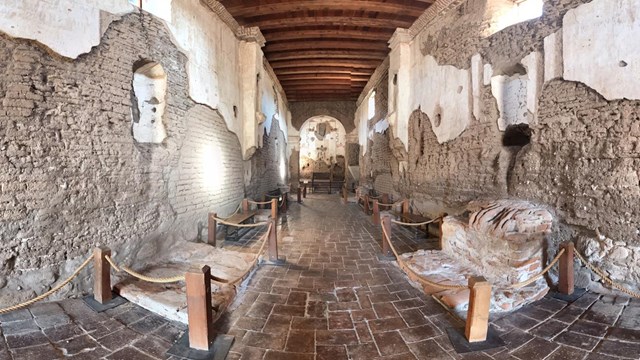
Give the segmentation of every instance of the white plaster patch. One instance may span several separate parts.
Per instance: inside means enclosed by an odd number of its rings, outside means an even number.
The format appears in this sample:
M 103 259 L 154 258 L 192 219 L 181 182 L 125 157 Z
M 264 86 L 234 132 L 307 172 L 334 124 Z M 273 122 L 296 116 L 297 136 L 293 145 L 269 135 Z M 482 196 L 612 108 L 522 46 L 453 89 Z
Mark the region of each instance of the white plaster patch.
M 138 121 L 133 123 L 133 135 L 136 141 L 143 143 L 161 143 L 166 137 L 166 131 L 162 121 L 162 117 L 165 111 L 166 103 L 165 99 L 167 90 L 167 76 L 161 65 L 157 63 L 150 63 L 143 66 L 134 73 L 133 86 L 134 93 L 138 102 L 132 106 L 137 106 L 139 116 Z
M 62 56 L 73 58 L 90 51 L 92 47 L 99 44 L 101 36 L 100 11 L 105 11 L 117 15 L 121 15 L 131 12 L 134 8 L 125 0 L 61 0 L 53 1 L 31 0 L 2 0 L 0 4 L 0 31 L 14 37 L 35 40 L 43 44 Z
M 480 119 L 480 95 L 482 80 L 483 73 L 482 58 L 480 54 L 474 54 L 471 59 L 471 82 L 472 86 L 473 106 L 473 114 L 476 119 Z
M 547 36 L 544 40 L 544 82 L 559 78 L 562 78 L 563 72 L 562 40 L 562 35 L 559 31 Z
M 640 83 L 638 75 L 640 71 L 640 46 L 638 46 L 640 37 L 640 2 L 636 0 L 607 0 L 605 1 L 594 1 L 580 6 L 567 12 L 563 20 L 563 39 L 564 79 L 581 82 L 594 89 L 609 100 L 625 98 L 630 99 L 640 99 Z
M 386 120 L 388 119 L 384 119 L 379 121 L 374 125 L 374 129 L 373 130 L 377 133 L 382 133 L 386 131 L 389 127 L 389 122 Z
M 493 76 L 493 69 L 491 65 L 492 64 L 484 64 L 483 71 L 483 85 L 485 85 L 486 86 L 491 84 L 491 80 Z
M 533 114 L 537 114 L 537 101 L 543 82 L 543 56 L 538 52 L 533 52 L 522 59 L 521 63 L 523 64 L 527 71 L 527 75 L 528 79 L 527 84 L 527 98 L 526 105 L 528 110 Z
M 529 123 L 527 105 L 527 86 L 526 75 L 516 75 L 510 77 L 502 75 L 494 76 L 491 81 L 492 94 L 496 99 L 500 115 L 498 122 L 498 128 L 502 131 L 506 130 L 507 126 L 522 123 Z
M 448 65 L 439 66 L 434 57 L 428 55 L 421 58 L 420 63 L 414 64 L 412 71 L 416 80 L 413 84 L 412 92 L 414 95 L 412 109 L 420 107 L 422 111 L 428 115 L 431 121 L 432 127 L 439 143 L 443 143 L 455 139 L 465 130 L 470 120 L 470 106 L 469 71 Z

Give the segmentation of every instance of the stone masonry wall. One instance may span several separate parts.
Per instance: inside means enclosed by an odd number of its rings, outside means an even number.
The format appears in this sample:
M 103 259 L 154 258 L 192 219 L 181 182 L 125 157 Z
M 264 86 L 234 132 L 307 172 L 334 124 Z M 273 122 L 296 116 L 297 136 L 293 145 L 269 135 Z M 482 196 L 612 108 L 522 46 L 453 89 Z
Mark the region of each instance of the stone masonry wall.
M 558 221 L 549 240 L 549 255 L 555 252 L 560 241 L 577 240 L 579 250 L 618 280 L 633 285 L 640 283 L 640 216 L 636 208 L 640 197 L 640 175 L 638 171 L 640 102 L 629 100 L 608 101 L 596 91 L 580 83 L 558 79 L 545 82 L 540 88 L 537 98 L 537 111 L 530 117 L 531 143 L 523 146 L 504 146 L 506 132 L 498 130 L 497 123 L 500 113 L 491 86 L 484 83 L 480 72 L 479 108 L 461 135 L 442 144 L 438 143 L 433 130 L 434 120 L 419 109 L 414 109 L 409 122 L 408 154 L 394 148 L 395 159 L 408 161 L 406 171 L 393 171 L 393 188 L 402 195 L 412 198 L 412 206 L 419 212 L 436 215 L 442 210 L 455 215 L 469 201 L 486 198 L 519 198 L 547 205 L 556 209 Z M 570 10 L 592 1 L 588 0 L 546 0 L 542 17 L 508 27 L 490 36 L 481 36 L 491 26 L 473 13 L 484 11 L 483 0 L 468 0 L 457 9 L 436 19 L 413 40 L 420 45 L 420 56 L 434 56 L 439 66 L 452 65 L 459 69 L 470 69 L 472 55 L 481 54 L 483 64 L 491 64 L 494 76 L 532 70 L 519 68 L 524 57 L 537 50 L 544 57 L 544 38 L 562 29 L 564 15 Z M 592 281 L 596 279 L 583 269 L 578 274 L 578 285 L 599 288 Z M 374 137 L 370 149 L 375 148 L 378 140 L 382 147 L 388 140 Z M 362 164 L 375 163 L 377 159 L 363 159 Z
M 224 120 L 216 110 L 195 103 L 189 98 L 185 56 L 173 45 L 169 34 L 162 23 L 146 13 L 134 13 L 112 23 L 97 47 L 73 60 L 57 57 L 33 42 L 0 36 L 0 303 L 7 304 L 44 292 L 56 282 L 70 274 L 95 246 L 106 245 L 112 248 L 118 261 L 138 267 L 143 265 L 174 241 L 196 239 L 209 211 L 216 211 L 224 215 L 233 211 L 244 195 L 242 158 L 238 138 L 226 129 Z M 139 144 L 133 140 L 131 110 L 133 69 L 142 59 L 159 62 L 168 76 L 164 119 L 167 137 L 161 144 Z M 84 271 L 82 276 L 58 296 L 70 296 L 89 290 L 90 274 Z M 271 171 L 272 163 L 265 162 L 265 171 Z
M 264 133 L 263 147 L 258 149 L 250 161 L 251 165 L 251 172 L 252 176 L 250 185 L 247 189 L 247 196 L 253 199 L 260 200 L 265 193 L 279 188 L 288 183 L 287 179 L 282 179 L 280 171 L 280 163 L 285 161 L 284 168 L 287 169 L 289 165 L 285 162 L 286 156 L 286 148 L 285 135 L 280 129 L 278 121 L 271 121 L 270 137 Z

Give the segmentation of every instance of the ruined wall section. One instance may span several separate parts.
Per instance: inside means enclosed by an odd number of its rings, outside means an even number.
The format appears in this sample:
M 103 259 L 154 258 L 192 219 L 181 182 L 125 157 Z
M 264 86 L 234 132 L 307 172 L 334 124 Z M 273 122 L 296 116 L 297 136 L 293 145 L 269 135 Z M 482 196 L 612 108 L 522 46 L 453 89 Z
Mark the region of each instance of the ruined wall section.
M 288 181 L 286 176 L 288 167 L 286 152 L 286 138 L 284 132 L 280 129 L 278 121 L 271 121 L 269 135 L 267 135 L 266 129 L 263 135 L 263 147 L 256 150 L 251 160 L 247 162 L 247 166 L 251 166 L 251 170 L 252 176 L 250 184 L 247 189 L 247 197 L 261 201 L 263 195 L 270 191 L 283 187 Z
M 272 137 L 265 137 L 265 148 L 270 149 L 275 141 L 279 150 L 259 156 L 254 175 L 266 179 L 263 190 L 254 181 L 245 190 L 241 149 L 238 137 L 227 128 L 225 119 L 217 110 L 195 103 L 189 96 L 187 59 L 172 42 L 166 26 L 148 13 L 129 13 L 111 24 L 97 47 L 73 60 L 49 54 L 42 46 L 28 40 L 14 39 L 0 34 L 0 272 L 0 303 L 12 303 L 44 292 L 60 279 L 68 276 L 96 245 L 110 246 L 119 261 L 137 268 L 153 260 L 155 255 L 176 241 L 195 240 L 206 224 L 207 213 L 214 210 L 224 216 L 233 212 L 245 194 L 261 193 L 274 187 L 280 166 L 276 158 L 284 151 L 285 137 L 277 127 L 278 121 L 272 121 Z M 162 120 L 168 136 L 160 143 L 137 143 L 132 136 L 132 108 L 136 102 L 132 89 L 133 72 L 142 62 L 157 61 L 167 76 L 166 106 Z M 86 271 L 68 290 L 56 296 L 64 297 L 86 292 L 91 284 L 90 275 Z

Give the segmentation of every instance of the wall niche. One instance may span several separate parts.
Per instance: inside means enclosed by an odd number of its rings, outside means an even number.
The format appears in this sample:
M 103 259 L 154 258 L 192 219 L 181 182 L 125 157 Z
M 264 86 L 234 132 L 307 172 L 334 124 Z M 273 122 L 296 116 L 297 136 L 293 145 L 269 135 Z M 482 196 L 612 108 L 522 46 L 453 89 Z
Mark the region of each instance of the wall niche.
M 140 143 L 161 143 L 166 137 L 166 130 L 162 120 L 165 110 L 166 105 L 167 77 L 163 68 L 159 63 L 150 61 L 143 61 L 143 63 L 134 65 L 132 100 L 132 115 L 133 121 L 132 130 L 134 139 Z

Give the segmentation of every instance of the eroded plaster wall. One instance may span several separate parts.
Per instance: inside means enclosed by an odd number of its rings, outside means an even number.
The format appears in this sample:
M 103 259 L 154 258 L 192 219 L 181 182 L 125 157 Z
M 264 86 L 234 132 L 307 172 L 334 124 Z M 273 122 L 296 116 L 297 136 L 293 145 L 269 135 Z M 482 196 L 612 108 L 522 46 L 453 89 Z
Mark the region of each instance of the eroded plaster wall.
M 260 133 L 266 149 L 253 159 L 243 162 L 243 148 L 238 136 L 228 126 L 230 121 L 222 110 L 193 100 L 189 53 L 177 45 L 170 25 L 149 13 L 135 11 L 121 16 L 102 13 L 109 21 L 98 44 L 74 58 L 61 56 L 50 47 L 31 40 L 0 33 L 0 240 L 0 302 L 8 304 L 40 294 L 67 276 L 99 245 L 110 246 L 119 262 L 141 268 L 176 241 L 196 241 L 206 235 L 207 214 L 213 210 L 223 216 L 232 213 L 245 195 L 259 197 L 262 192 L 287 181 L 287 167 L 285 155 L 286 138 L 273 109 L 286 113 L 286 99 L 267 92 L 256 104 L 271 101 L 264 111 L 270 114 L 269 131 Z M 152 142 L 137 141 L 133 134 L 134 118 L 133 111 L 138 105 L 133 87 L 135 70 L 152 60 L 162 67 L 166 79 L 163 115 L 158 115 L 166 133 Z M 88 272 L 83 272 L 80 277 L 56 297 L 65 297 L 86 292 L 92 283 Z M 51 2 L 30 10 L 35 14 L 50 10 Z M 267 86 L 272 89 L 276 82 L 267 73 Z M 234 67 L 225 76 L 239 75 Z M 258 186 L 256 179 L 264 175 L 266 180 Z M 214 52 L 209 55 L 227 59 L 221 53 Z M 222 39 L 228 34 L 222 30 L 218 35 Z M 249 181 L 242 182 L 250 168 Z M 216 16 L 203 7 L 201 11 Z
M 640 184 L 636 161 L 639 153 L 636 132 L 640 120 L 636 68 L 640 60 L 638 48 L 628 45 L 640 36 L 639 22 L 640 2 L 624 0 L 546 0 L 541 17 L 504 27 L 505 20 L 498 17 L 512 2 L 493 0 L 468 0 L 430 20 L 408 40 L 397 37 L 391 43 L 393 57 L 401 43 L 410 47 L 413 58 L 410 64 L 392 59 L 389 77 L 409 66 L 412 84 L 399 82 L 397 91 L 410 95 L 409 119 L 394 118 L 389 129 L 392 138 L 365 138 L 365 127 L 360 127 L 360 144 L 369 149 L 361 161 L 362 168 L 391 153 L 398 162 L 390 164 L 394 191 L 411 198 L 414 210 L 431 216 L 443 211 L 455 213 L 471 200 L 486 198 L 520 198 L 548 205 L 556 211 L 559 219 L 548 249 L 555 249 L 561 240 L 577 240 L 578 249 L 620 281 L 636 285 L 640 279 L 640 215 L 634 206 L 640 199 Z M 578 273 L 579 285 L 600 288 L 584 268 Z M 406 112 L 396 97 L 388 103 L 391 115 Z M 388 152 L 373 156 L 378 144 Z M 404 123 L 408 127 L 406 144 L 401 133 Z

